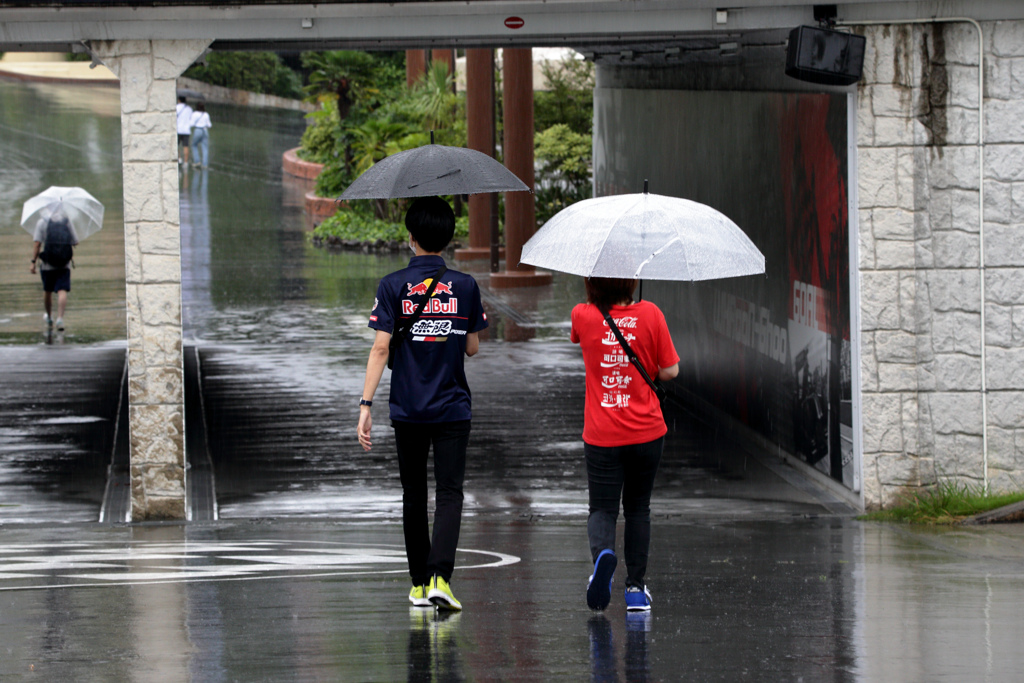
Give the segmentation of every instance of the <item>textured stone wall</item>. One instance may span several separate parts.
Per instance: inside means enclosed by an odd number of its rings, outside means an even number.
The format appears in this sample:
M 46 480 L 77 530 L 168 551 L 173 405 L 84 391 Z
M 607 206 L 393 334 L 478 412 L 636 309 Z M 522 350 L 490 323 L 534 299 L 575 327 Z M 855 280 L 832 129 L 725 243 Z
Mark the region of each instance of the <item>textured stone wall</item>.
M 863 473 L 865 504 L 871 508 L 890 503 L 902 488 L 931 484 L 946 477 L 974 484 L 988 483 L 994 491 L 1021 487 L 1024 482 L 1024 242 L 1021 223 L 1024 212 L 1024 22 L 985 23 L 985 144 L 984 157 L 986 298 L 987 406 L 983 405 L 981 373 L 982 361 L 978 116 L 978 33 L 972 25 L 961 23 L 866 27 L 867 55 L 858 100 L 858 171 L 862 356 Z M 987 408 L 988 458 L 983 458 L 983 410 Z
M 186 518 L 183 384 L 179 191 L 175 122 L 176 78 L 207 48 L 209 41 L 108 41 L 91 43 L 90 48 L 120 79 L 121 99 L 129 381 L 129 427 L 131 450 L 132 520 Z

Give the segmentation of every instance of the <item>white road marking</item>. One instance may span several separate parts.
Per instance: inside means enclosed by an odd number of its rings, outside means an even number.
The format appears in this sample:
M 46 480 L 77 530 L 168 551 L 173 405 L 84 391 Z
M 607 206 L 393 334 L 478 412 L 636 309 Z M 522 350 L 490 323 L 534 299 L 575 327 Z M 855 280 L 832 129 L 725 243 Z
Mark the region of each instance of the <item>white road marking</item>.
M 65 588 L 180 583 L 395 574 L 407 573 L 404 547 L 386 544 L 354 544 L 317 541 L 267 541 L 242 542 L 112 542 L 76 542 L 8 545 L 0 549 L 0 591 L 14 591 Z M 491 551 L 460 548 L 461 561 L 458 570 L 502 567 L 519 562 L 521 558 Z M 45 586 L 34 582 L 40 579 L 46 581 Z

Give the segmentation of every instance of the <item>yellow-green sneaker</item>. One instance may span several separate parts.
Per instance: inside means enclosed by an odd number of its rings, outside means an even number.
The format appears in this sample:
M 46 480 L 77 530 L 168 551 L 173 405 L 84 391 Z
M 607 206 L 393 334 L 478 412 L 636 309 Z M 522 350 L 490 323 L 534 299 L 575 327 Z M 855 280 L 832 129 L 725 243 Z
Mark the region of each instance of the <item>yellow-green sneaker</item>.
M 432 577 L 428 587 L 427 598 L 440 609 L 458 611 L 462 609 L 461 603 L 455 598 L 448 583 L 441 577 L 436 575 Z
M 413 606 L 418 607 L 431 607 L 433 604 L 427 596 L 427 585 L 414 585 L 410 591 L 409 595 L 409 599 Z

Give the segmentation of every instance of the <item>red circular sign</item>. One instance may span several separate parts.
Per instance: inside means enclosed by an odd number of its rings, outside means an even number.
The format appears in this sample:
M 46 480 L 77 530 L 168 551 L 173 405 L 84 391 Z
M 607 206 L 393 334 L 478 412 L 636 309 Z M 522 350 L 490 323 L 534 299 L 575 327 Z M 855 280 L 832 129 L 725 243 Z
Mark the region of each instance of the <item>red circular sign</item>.
M 504 24 L 507 28 L 512 29 L 518 29 L 523 27 L 525 23 L 523 19 L 515 16 L 511 16 L 504 20 Z

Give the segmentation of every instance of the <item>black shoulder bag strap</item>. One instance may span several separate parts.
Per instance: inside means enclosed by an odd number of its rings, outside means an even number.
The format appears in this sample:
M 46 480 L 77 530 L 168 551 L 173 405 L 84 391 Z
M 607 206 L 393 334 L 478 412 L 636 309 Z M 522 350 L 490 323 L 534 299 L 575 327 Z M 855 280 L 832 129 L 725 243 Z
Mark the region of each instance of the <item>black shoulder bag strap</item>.
M 428 304 L 436 286 L 447 269 L 443 264 L 434 275 L 426 293 L 424 301 L 415 309 L 410 317 L 404 325 L 395 327 L 389 343 L 389 351 L 387 367 L 392 370 L 396 352 L 408 335 L 412 327 L 422 314 L 424 307 Z
M 664 401 L 667 395 L 665 389 L 653 380 L 642 365 L 625 338 L 611 317 L 609 313 L 604 313 L 604 318 L 607 324 L 617 339 L 627 357 L 653 391 L 660 402 Z

